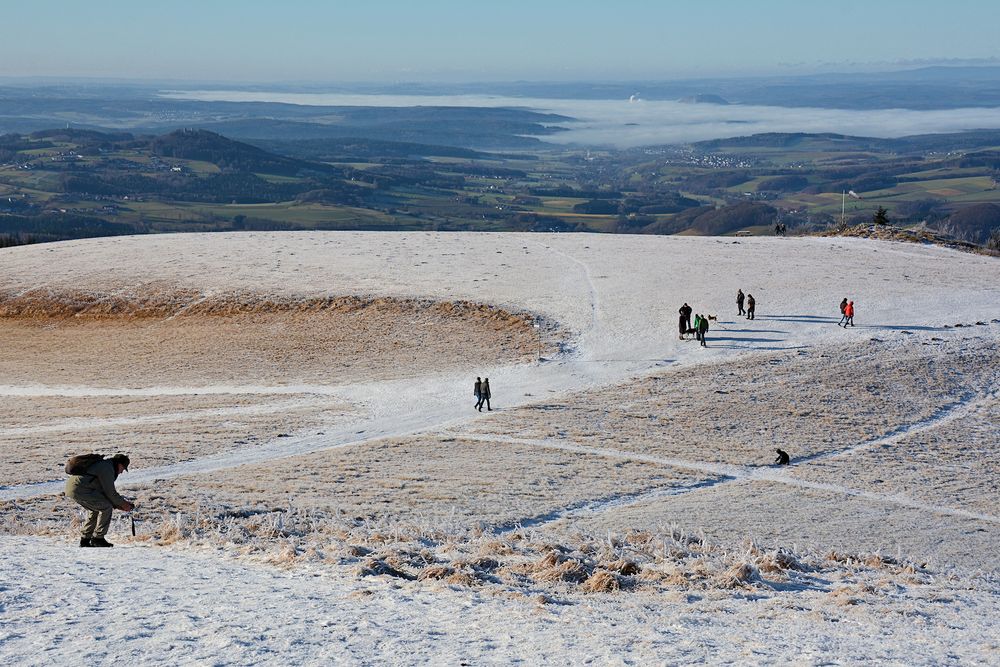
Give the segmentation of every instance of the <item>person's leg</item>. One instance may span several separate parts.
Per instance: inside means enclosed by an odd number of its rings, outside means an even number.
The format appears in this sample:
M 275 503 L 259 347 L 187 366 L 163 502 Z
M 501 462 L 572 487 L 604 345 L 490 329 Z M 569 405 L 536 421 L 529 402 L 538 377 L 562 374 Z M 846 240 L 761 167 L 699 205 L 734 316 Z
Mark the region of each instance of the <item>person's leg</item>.
M 487 410 L 490 411 L 491 411 L 490 398 L 488 395 L 485 400 L 486 402 Z
M 87 495 L 71 498 L 78 504 L 89 512 L 88 517 L 81 530 L 81 537 L 85 538 L 102 537 L 106 534 L 110 524 L 113 506 L 103 495 L 99 497 Z
M 98 513 L 98 520 L 96 529 L 92 538 L 96 539 L 100 538 L 103 539 L 107 533 L 112 519 L 113 509 L 110 505 L 107 509 Z
M 93 537 L 96 528 L 98 524 L 99 512 L 94 510 L 88 512 L 88 517 L 81 530 L 81 538 L 89 540 Z

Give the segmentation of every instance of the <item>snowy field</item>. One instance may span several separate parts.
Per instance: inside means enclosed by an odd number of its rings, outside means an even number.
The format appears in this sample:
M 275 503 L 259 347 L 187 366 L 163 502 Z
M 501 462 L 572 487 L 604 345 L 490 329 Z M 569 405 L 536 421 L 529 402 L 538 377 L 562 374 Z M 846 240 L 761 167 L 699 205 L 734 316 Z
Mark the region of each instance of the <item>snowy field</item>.
M 94 662 L 134 664 L 540 664 L 787 663 L 998 664 L 1000 654 L 1000 260 L 933 247 L 852 239 L 751 239 L 566 235 L 299 232 L 127 237 L 0 249 L 0 442 L 8 482 L 0 488 L 0 664 L 39 665 L 78 663 L 82 645 Z M 118 488 L 137 501 L 135 538 L 126 516 L 116 513 L 111 550 L 81 550 L 75 546 L 80 513 L 61 495 L 65 457 L 90 450 L 131 453 L 133 464 Z M 684 302 L 714 319 L 705 348 L 677 337 L 677 308 Z M 475 376 L 490 377 L 493 411 L 473 410 Z M 735 317 L 738 286 L 757 300 L 756 320 Z M 856 301 L 856 328 L 836 327 L 842 297 Z M 772 467 L 775 446 L 791 453 L 792 467 Z

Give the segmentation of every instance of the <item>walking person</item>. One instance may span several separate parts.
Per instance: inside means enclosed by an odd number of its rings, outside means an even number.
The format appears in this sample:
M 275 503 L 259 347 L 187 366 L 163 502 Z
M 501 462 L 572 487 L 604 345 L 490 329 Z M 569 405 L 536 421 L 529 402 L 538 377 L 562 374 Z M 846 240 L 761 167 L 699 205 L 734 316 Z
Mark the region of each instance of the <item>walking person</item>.
M 491 394 L 488 377 L 482 381 L 480 399 L 477 407 L 480 412 L 482 411 L 482 407 L 485 402 L 488 411 L 491 411 L 490 400 Z
M 685 316 L 681 314 L 678 321 L 679 337 L 680 340 L 685 340 L 685 334 L 687 333 L 688 329 Z
M 746 300 L 746 317 L 749 321 L 755 319 L 755 300 L 752 294 L 748 294 Z
M 841 325 L 845 322 L 846 316 L 846 310 L 848 303 L 848 299 L 845 297 L 840 304 L 841 318 L 837 325 Z
M 701 347 L 707 347 L 705 334 L 706 334 L 709 328 L 709 321 L 707 316 L 702 316 L 700 320 L 698 328 L 699 336 Z
M 848 325 L 854 328 L 854 324 L 853 322 L 855 310 L 853 301 L 849 301 L 845 309 L 844 313 L 845 319 L 843 325 L 846 329 Z
M 681 318 L 682 333 L 682 339 L 683 337 L 683 333 L 685 333 L 692 328 L 691 323 L 691 317 L 693 309 L 685 302 L 679 311 Z
M 476 399 L 476 403 L 474 407 L 478 409 L 481 403 L 482 385 L 482 380 L 478 376 L 474 385 L 474 395 Z
M 745 296 L 741 289 L 738 289 L 736 298 L 736 302 L 738 307 L 738 315 L 742 316 L 745 314 L 744 305 Z
M 696 314 L 694 318 L 694 323 L 693 328 L 696 340 L 701 341 L 701 330 L 702 314 Z
M 115 481 L 122 472 L 127 471 L 130 461 L 128 455 L 118 454 L 106 460 L 100 455 L 92 454 L 74 457 L 67 463 L 66 470 L 70 475 L 65 487 L 65 495 L 90 512 L 81 532 L 80 547 L 113 547 L 105 538 L 111 522 L 113 509 L 129 512 L 135 508 L 134 504 L 120 496 L 115 487 Z

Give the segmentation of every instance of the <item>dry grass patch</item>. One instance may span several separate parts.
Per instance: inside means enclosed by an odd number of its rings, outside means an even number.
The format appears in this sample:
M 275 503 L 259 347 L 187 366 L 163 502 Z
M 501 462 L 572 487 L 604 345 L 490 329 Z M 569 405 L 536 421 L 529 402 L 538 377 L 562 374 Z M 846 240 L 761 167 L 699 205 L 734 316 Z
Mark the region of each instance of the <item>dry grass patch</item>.
M 145 386 L 151 378 L 164 385 L 313 383 L 338 384 L 451 368 L 521 362 L 533 359 L 539 342 L 530 316 L 468 301 L 440 302 L 426 300 L 357 297 L 353 296 L 296 298 L 254 293 L 204 294 L 154 285 L 123 293 L 53 292 L 46 290 L 0 294 L 0 348 L 19 350 L 19 354 L 0 358 L 0 377 L 13 384 L 94 384 L 100 386 Z M 549 326 L 545 338 L 556 340 L 558 333 Z

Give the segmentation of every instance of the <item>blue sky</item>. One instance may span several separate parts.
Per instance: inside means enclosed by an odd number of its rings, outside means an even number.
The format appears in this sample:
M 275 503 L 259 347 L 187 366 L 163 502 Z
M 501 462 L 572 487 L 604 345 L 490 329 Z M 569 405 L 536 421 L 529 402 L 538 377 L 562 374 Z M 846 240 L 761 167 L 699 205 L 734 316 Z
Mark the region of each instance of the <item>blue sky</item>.
M 632 80 L 853 69 L 893 69 L 945 60 L 991 61 L 1000 56 L 995 26 L 1000 25 L 1000 3 L 995 0 L 844 0 L 829 3 L 804 0 L 616 0 L 551 0 L 488 2 L 441 0 L 329 0 L 285 0 L 280 2 L 221 0 L 32 0 L 5 2 L 1 13 L 5 32 L 0 43 L 0 77 L 39 76 L 274 82 L 565 80 Z

